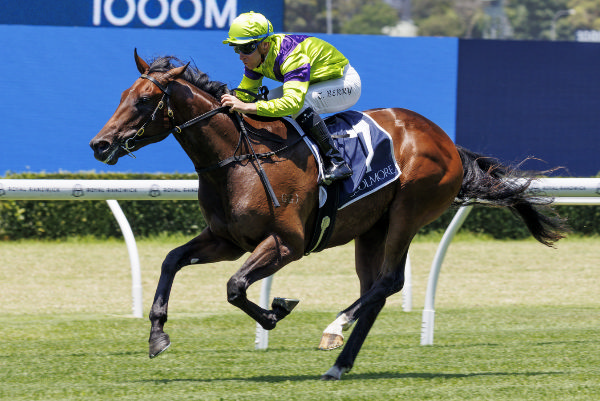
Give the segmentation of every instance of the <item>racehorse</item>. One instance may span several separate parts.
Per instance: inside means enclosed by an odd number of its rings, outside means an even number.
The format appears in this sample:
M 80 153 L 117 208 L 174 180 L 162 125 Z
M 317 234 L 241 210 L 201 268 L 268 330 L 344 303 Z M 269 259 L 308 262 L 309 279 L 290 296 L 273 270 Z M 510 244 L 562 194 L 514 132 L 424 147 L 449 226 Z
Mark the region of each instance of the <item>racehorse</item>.
M 183 266 L 237 259 L 249 251 L 249 257 L 227 283 L 227 299 L 267 329 L 271 329 L 294 308 L 296 301 L 276 297 L 271 310 L 263 309 L 246 297 L 247 287 L 306 255 L 311 234 L 314 230 L 318 204 L 318 164 L 307 146 L 299 139 L 301 134 L 286 119 L 271 119 L 233 113 L 220 105 L 220 96 L 230 90 L 220 82 L 210 80 L 206 74 L 172 56 L 157 58 L 150 65 L 134 52 L 137 68 L 142 75 L 123 93 L 115 113 L 90 143 L 97 159 L 112 166 L 121 157 L 173 134 L 195 166 L 199 181 L 198 200 L 208 226 L 197 237 L 168 253 L 164 261 L 150 313 L 149 356 L 155 357 L 170 346 L 170 338 L 164 331 L 171 288 L 176 274 Z M 325 380 L 337 380 L 352 368 L 362 344 L 388 297 L 403 288 L 405 264 L 410 243 L 421 227 L 433 221 L 451 206 L 476 202 L 510 209 L 522 219 L 536 239 L 549 246 L 564 236 L 563 220 L 559 216 L 544 212 L 549 199 L 532 198 L 526 191 L 534 176 L 457 146 L 437 125 L 417 113 L 402 108 L 379 108 L 364 112 L 389 133 L 393 140 L 393 151 L 402 174 L 393 183 L 340 210 L 327 247 L 335 247 L 355 240 L 355 265 L 360 284 L 360 297 L 340 314 L 324 333 L 321 348 L 332 348 L 342 345 L 340 332 L 355 323 L 354 329 L 332 367 L 321 378 Z

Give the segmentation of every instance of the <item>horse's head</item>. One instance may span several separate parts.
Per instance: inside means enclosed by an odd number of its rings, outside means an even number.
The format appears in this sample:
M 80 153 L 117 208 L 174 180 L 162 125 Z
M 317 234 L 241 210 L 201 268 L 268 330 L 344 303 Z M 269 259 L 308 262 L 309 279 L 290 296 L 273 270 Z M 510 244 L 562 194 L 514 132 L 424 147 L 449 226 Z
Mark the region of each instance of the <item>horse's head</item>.
M 163 72 L 149 73 L 150 69 L 149 65 L 134 51 L 135 62 L 139 71 L 142 75 L 131 87 L 122 93 L 120 103 L 113 115 L 97 135 L 90 142 L 95 158 L 107 164 L 115 164 L 121 156 L 128 154 L 148 144 L 157 142 L 169 135 L 169 125 L 164 123 L 171 116 L 166 114 L 171 113 L 168 106 L 171 89 L 171 83 L 184 73 L 188 64 Z

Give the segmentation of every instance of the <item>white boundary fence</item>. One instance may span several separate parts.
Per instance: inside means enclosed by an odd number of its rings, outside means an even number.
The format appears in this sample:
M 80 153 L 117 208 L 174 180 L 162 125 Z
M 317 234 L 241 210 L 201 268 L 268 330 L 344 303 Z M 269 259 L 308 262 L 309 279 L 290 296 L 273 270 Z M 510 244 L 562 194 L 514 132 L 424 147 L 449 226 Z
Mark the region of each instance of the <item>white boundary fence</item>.
M 0 179 L 0 200 L 105 200 L 116 219 L 124 236 L 130 259 L 132 281 L 133 317 L 143 318 L 141 275 L 138 251 L 134 236 L 129 223 L 116 200 L 197 200 L 198 182 L 193 180 L 67 180 L 51 179 L 47 180 L 37 179 Z
M 116 200 L 197 200 L 198 181 L 192 180 L 60 180 L 0 179 L 0 200 L 106 200 L 120 227 L 126 242 L 130 258 L 132 281 L 133 315 L 137 317 L 143 317 L 141 278 L 139 259 L 134 236 L 129 224 Z M 531 194 L 555 197 L 555 204 L 568 205 L 600 205 L 600 178 L 546 178 L 535 181 L 530 188 Z M 421 345 L 433 345 L 435 293 L 442 263 L 449 245 L 455 234 L 467 218 L 473 206 L 467 206 L 459 209 L 446 231 L 438 248 L 431 267 L 424 306 L 421 335 Z M 412 310 L 411 269 L 410 259 L 407 259 L 405 286 L 403 290 L 403 310 L 408 311 Z M 259 304 L 264 308 L 268 307 L 272 277 L 263 280 Z M 268 345 L 268 332 L 257 325 L 256 342 L 256 349 L 265 349 Z

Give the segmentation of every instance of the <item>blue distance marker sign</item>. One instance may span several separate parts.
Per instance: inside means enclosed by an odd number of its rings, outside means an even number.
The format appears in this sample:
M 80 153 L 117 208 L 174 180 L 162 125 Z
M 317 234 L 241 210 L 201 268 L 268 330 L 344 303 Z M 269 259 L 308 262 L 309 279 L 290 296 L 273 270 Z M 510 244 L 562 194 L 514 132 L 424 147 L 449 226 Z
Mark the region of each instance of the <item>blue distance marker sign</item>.
M 237 15 L 251 10 L 265 14 L 273 23 L 275 31 L 283 31 L 284 0 L 63 0 L 59 2 L 49 2 L 45 0 L 36 0 L 18 1 L 14 0 L 7 3 L 0 15 L 0 24 L 73 26 L 184 29 L 209 30 L 226 30 Z

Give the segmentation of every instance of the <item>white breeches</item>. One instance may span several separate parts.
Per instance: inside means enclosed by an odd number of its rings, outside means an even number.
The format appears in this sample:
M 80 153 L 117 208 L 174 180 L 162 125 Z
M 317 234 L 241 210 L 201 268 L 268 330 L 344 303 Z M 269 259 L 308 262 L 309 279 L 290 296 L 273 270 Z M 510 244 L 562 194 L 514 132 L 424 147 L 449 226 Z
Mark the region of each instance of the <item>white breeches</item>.
M 309 86 L 304 103 L 300 111 L 292 116 L 295 118 L 310 106 L 317 114 L 334 113 L 345 110 L 353 106 L 359 99 L 361 92 L 361 80 L 359 75 L 349 63 L 344 69 L 343 76 L 337 79 L 319 82 Z M 281 86 L 269 91 L 268 99 L 278 98 L 283 96 L 283 87 Z

